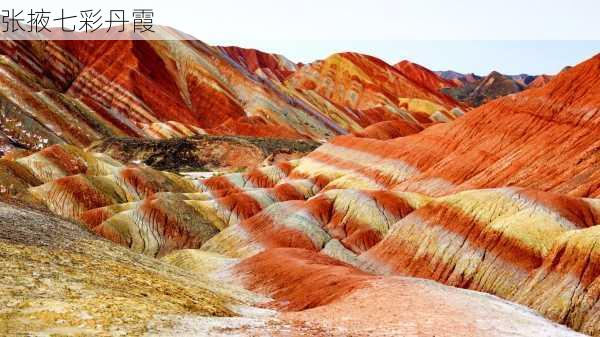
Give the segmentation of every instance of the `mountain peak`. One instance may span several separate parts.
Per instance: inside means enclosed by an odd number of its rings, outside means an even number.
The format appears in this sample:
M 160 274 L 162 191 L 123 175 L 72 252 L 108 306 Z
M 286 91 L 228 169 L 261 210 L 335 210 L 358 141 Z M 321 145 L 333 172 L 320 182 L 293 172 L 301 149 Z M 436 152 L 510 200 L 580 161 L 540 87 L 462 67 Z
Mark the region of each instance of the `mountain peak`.
M 493 70 L 486 76 L 488 77 L 501 78 L 506 76 L 504 75 L 499 72 L 495 70 Z

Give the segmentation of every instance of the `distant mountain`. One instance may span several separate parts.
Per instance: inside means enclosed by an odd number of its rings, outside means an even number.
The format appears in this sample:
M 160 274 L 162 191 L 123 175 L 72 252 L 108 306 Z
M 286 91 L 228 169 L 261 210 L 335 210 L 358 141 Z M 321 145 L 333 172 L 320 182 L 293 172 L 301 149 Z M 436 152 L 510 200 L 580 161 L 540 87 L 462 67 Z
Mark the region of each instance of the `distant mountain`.
M 535 79 L 528 84 L 528 88 L 537 88 L 541 87 L 545 85 L 551 80 L 555 77 L 551 75 L 540 75 L 536 77 L 535 78 Z
M 475 73 L 469 73 L 465 74 L 449 70 L 445 71 L 436 71 L 435 73 L 442 78 L 450 80 L 459 85 L 464 85 L 468 83 L 472 83 L 481 80 L 482 77 L 474 74 Z
M 553 77 L 549 75 L 542 75 L 536 76 L 527 74 L 507 75 L 494 71 L 484 77 L 476 75 L 472 73 L 464 74 L 450 70 L 446 71 L 437 71 L 436 74 L 445 79 L 450 80 L 457 84 L 456 86 L 448 86 L 441 91 L 451 96 L 457 100 L 471 106 L 475 107 L 494 99 L 503 96 L 521 91 L 529 87 L 539 87 L 544 85 Z
M 447 71 L 435 71 L 436 74 L 441 77 L 447 79 L 452 80 L 460 78 L 464 76 L 465 76 L 465 74 L 450 70 L 445 70 Z
M 442 92 L 446 93 L 458 100 L 472 106 L 478 106 L 496 98 L 521 91 L 527 87 L 519 81 L 495 71 L 494 71 L 485 77 L 475 82 L 468 82 L 460 87 L 442 89 Z
M 524 74 L 521 74 L 517 75 L 503 75 L 525 86 L 528 86 L 531 82 L 535 80 L 537 76 L 533 75 Z

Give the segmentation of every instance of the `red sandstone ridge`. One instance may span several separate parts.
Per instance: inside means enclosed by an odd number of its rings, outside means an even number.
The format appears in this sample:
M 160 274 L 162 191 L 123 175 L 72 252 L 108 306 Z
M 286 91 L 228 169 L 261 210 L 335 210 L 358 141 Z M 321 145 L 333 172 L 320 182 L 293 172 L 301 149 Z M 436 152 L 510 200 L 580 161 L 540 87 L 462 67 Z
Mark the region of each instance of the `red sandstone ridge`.
M 417 133 L 424 129 L 419 125 L 402 120 L 397 119 L 393 120 L 385 121 L 373 124 L 369 126 L 362 131 L 354 133 L 355 137 L 370 138 L 385 140 L 406 136 Z
M 286 79 L 297 70 L 298 65 L 280 55 L 266 53 L 255 49 L 248 49 L 232 46 L 225 47 L 216 47 L 220 50 L 249 71 L 258 75 L 282 81 Z
M 434 92 L 439 90 L 443 88 L 447 88 L 459 86 L 456 82 L 443 78 L 434 72 L 420 65 L 411 62 L 407 60 L 404 60 L 393 66 L 400 71 L 404 76 L 413 80 L 428 88 L 429 90 Z
M 540 75 L 536 77 L 535 78 L 535 79 L 528 84 L 528 88 L 538 88 L 543 86 L 550 82 L 554 76 L 550 75 Z

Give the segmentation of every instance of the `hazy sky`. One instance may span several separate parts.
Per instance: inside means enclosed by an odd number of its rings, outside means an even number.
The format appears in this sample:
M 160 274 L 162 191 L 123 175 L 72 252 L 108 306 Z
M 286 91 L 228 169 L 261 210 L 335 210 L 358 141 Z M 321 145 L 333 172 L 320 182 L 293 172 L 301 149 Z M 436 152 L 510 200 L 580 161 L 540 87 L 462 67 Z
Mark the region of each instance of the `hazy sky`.
M 239 45 L 280 53 L 297 62 L 309 62 L 339 51 L 358 51 L 379 57 L 390 63 L 408 59 L 433 69 L 452 69 L 464 72 L 486 73 L 494 69 L 507 73 L 555 73 L 565 65 L 574 64 L 600 52 L 600 0 L 375 0 L 149 0 L 137 1 L 107 0 L 86 3 L 70 0 L 27 0 L 4 5 L 3 9 L 36 9 L 77 11 L 89 9 L 118 9 L 149 8 L 154 10 L 156 23 L 171 26 L 211 44 Z

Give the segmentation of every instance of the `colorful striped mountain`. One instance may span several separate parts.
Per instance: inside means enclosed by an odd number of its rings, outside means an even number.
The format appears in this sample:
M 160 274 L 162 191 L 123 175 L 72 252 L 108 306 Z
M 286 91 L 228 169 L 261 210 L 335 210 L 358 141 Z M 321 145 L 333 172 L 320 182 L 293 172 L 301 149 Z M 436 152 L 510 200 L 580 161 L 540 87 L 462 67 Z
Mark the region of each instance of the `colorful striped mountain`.
M 541 78 L 529 88 L 470 109 L 439 90 L 459 85 L 407 60 L 392 67 L 375 57 L 342 52 L 309 64 L 295 64 L 282 56 L 236 47 L 213 47 L 196 40 L 179 39 L 176 31 L 161 27 L 160 34 L 171 39 L 144 41 L 0 41 L 0 80 L 0 238 L 0 335 L 17 335 L 378 336 L 600 336 L 600 54 L 551 78 Z

